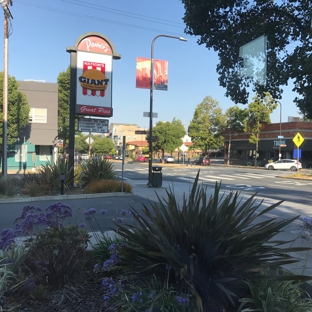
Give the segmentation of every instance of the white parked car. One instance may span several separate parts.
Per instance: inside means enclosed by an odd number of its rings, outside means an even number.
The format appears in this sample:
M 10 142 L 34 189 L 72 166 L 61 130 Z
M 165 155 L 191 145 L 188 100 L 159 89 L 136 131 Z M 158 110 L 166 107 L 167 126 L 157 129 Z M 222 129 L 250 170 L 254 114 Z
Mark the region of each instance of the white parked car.
M 164 162 L 167 163 L 174 163 L 174 159 L 173 156 L 164 156 Z
M 266 169 L 271 170 L 277 170 L 279 169 L 286 170 L 296 171 L 303 168 L 301 163 L 294 159 L 282 159 L 271 163 L 267 163 L 265 166 Z

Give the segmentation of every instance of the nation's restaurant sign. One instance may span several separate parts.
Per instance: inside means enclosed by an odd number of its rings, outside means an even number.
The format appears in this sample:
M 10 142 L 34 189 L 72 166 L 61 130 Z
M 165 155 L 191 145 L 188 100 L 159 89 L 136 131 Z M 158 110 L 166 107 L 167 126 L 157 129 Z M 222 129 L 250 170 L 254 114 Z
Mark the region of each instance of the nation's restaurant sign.
M 75 113 L 79 115 L 96 116 L 110 117 L 113 115 L 112 104 L 112 85 L 113 59 L 121 59 L 120 55 L 116 53 L 114 46 L 110 40 L 103 35 L 96 33 L 87 33 L 79 38 L 73 48 L 67 48 L 67 51 L 71 53 L 71 87 L 75 87 L 75 102 L 76 104 Z

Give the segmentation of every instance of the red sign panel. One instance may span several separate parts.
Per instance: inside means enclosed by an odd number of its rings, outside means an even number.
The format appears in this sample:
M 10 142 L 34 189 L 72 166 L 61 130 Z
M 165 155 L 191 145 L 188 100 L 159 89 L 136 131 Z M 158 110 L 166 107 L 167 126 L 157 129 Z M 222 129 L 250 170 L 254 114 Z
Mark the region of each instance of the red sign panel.
M 93 116 L 102 116 L 111 117 L 112 115 L 112 111 L 110 107 L 101 107 L 95 106 L 79 105 L 78 108 L 78 113 L 81 114 Z
M 112 54 L 112 50 L 109 44 L 102 38 L 95 36 L 90 36 L 85 38 L 79 43 L 78 48 L 78 50 L 82 51 L 86 51 L 90 52 L 108 54 Z

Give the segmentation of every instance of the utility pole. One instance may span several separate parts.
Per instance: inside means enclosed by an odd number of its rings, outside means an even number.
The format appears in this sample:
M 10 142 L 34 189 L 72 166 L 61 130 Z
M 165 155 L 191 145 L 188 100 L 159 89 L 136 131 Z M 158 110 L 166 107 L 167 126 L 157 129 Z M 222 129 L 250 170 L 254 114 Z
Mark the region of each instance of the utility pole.
M 231 147 L 231 133 L 232 135 L 231 130 L 232 123 L 231 114 L 230 116 L 229 132 L 229 140 L 228 144 L 227 157 L 227 165 L 230 165 L 230 161 Z
M 2 147 L 2 174 L 5 178 L 7 175 L 7 123 L 8 119 L 7 115 L 8 109 L 8 49 L 9 27 L 9 19 L 13 17 L 11 13 L 9 7 L 9 3 L 12 7 L 13 3 L 12 0 L 0 0 L 0 3 L 3 9 L 4 13 L 4 55 L 3 78 L 3 112 L 2 110 L 3 116 L 3 124 Z

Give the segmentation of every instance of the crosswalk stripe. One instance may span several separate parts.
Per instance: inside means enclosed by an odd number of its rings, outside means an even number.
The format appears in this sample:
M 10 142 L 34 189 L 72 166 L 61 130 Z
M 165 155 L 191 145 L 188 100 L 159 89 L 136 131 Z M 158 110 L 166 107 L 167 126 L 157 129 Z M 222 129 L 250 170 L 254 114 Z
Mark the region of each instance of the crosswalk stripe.
M 244 177 L 246 177 L 258 179 L 267 178 L 267 176 L 261 176 L 254 174 L 244 174 Z
M 216 181 L 223 180 L 235 180 L 235 178 L 231 177 L 233 178 L 229 178 L 224 176 L 219 175 L 221 176 L 216 177 L 212 176 L 207 176 L 207 178 L 205 177 L 203 178 L 202 176 L 201 179 L 214 181 L 218 180 Z

